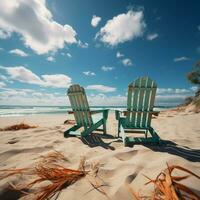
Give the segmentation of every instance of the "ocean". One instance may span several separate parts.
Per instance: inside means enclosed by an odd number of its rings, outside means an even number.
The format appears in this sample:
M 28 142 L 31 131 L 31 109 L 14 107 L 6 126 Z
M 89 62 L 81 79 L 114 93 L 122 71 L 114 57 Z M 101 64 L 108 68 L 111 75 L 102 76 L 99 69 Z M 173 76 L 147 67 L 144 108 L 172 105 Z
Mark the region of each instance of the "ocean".
M 30 115 L 53 114 L 66 114 L 66 112 L 71 110 L 71 107 L 69 106 L 19 106 L 15 105 L 15 106 L 0 105 L 0 117 L 22 116 Z M 110 109 L 111 112 L 115 110 L 124 110 L 127 108 L 124 106 L 90 106 L 91 110 L 104 109 Z M 170 108 L 172 107 L 162 106 L 156 106 L 154 110 L 158 111 L 165 110 Z

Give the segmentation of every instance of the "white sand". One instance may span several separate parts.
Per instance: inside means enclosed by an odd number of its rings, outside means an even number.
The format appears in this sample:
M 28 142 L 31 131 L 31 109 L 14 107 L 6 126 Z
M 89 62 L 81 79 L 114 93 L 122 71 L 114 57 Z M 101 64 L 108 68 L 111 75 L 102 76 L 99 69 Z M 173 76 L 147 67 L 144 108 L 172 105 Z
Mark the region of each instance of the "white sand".
M 166 168 L 166 163 L 172 165 L 177 164 L 187 168 L 200 175 L 200 150 L 198 150 L 200 143 L 200 114 L 187 113 L 185 112 L 168 111 L 161 113 L 157 119 L 153 119 L 152 125 L 163 140 L 169 140 L 167 145 L 159 147 L 146 147 L 142 145 L 136 145 L 132 148 L 126 147 L 117 139 L 111 137 L 107 138 L 103 138 L 98 134 L 94 137 L 89 146 L 78 138 L 63 138 L 63 132 L 71 125 L 63 125 L 63 122 L 70 117 L 64 115 L 34 116 L 0 118 L 0 128 L 22 122 L 32 125 L 38 125 L 39 127 L 34 129 L 15 131 L 8 131 L 0 132 L 0 169 L 13 168 L 20 168 L 29 167 L 35 163 L 38 157 L 54 150 L 62 152 L 69 160 L 65 166 L 71 168 L 77 168 L 79 164 L 81 157 L 85 157 L 88 163 L 99 163 L 99 175 L 108 186 L 102 187 L 111 199 L 115 200 L 128 199 L 132 199 L 125 184 L 130 183 L 131 187 L 143 194 L 145 193 L 149 194 L 152 187 L 143 185 L 148 180 L 142 175 L 144 174 L 151 178 L 155 178 L 161 171 Z M 68 199 L 72 200 L 79 199 L 90 199 L 95 200 L 108 199 L 105 196 L 96 190 L 91 191 L 92 187 L 86 178 L 82 179 L 73 185 L 63 190 L 58 199 L 61 200 Z M 15 177 L 0 181 L 0 189 L 1 187 L 0 199 L 9 199 L 15 199 L 14 194 L 7 194 L 5 188 L 8 186 L 7 181 L 23 182 L 23 176 L 19 181 L 19 177 Z M 114 114 L 110 112 L 107 127 L 107 131 L 111 136 L 115 136 L 117 132 L 117 122 L 114 118 Z M 194 178 L 190 178 L 183 182 L 192 188 L 196 191 L 199 191 L 200 181 Z

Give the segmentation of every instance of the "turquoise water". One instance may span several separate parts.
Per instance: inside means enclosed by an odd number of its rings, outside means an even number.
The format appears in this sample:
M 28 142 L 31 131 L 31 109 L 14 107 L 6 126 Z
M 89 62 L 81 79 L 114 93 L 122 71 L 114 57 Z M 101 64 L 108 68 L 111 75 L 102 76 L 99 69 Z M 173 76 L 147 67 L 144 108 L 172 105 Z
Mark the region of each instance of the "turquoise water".
M 66 114 L 67 111 L 71 110 L 71 107 L 67 106 L 16 106 L 11 106 L 1 105 L 0 108 L 0 117 L 20 116 L 32 115 L 51 114 Z M 91 110 L 100 109 L 110 109 L 111 112 L 115 110 L 124 110 L 127 108 L 124 106 L 91 106 Z M 159 107 L 155 107 L 155 110 L 161 111 L 159 110 L 165 110 L 170 108 L 172 107 L 161 106 L 157 106 Z

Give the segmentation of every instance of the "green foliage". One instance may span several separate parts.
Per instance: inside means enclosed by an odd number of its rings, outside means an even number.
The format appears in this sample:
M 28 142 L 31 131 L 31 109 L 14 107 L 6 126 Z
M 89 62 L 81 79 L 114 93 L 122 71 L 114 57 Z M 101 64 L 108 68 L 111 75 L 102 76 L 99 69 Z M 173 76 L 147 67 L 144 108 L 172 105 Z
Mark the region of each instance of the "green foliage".
M 186 99 L 184 101 L 183 105 L 189 105 L 194 99 L 194 97 L 189 96 L 191 97 L 186 97 Z
M 194 69 L 192 70 L 194 71 L 189 72 L 187 75 L 188 80 L 193 84 L 198 85 L 200 85 L 200 61 L 198 61 L 195 65 Z

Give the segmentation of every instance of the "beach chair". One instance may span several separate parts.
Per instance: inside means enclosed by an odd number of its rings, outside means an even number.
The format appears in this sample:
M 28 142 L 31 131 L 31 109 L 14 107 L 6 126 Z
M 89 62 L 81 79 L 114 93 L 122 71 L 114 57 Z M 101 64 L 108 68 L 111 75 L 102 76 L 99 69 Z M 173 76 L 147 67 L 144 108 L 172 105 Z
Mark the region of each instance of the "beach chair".
M 66 137 L 71 135 L 72 136 L 86 136 L 93 132 L 95 130 L 99 130 L 103 131 L 104 134 L 106 134 L 106 123 L 108 115 L 108 109 L 98 110 L 91 111 L 89 107 L 87 99 L 84 88 L 79 86 L 80 85 L 74 84 L 76 85 L 71 85 L 68 90 L 67 94 L 69 98 L 71 105 L 73 111 L 69 112 L 69 114 L 74 114 L 74 116 L 76 123 L 73 127 L 64 132 L 64 136 Z M 81 128 L 83 129 L 81 132 L 77 131 L 77 130 Z M 103 126 L 103 129 L 97 129 L 101 126 Z M 100 115 L 97 113 L 102 113 L 102 116 L 98 116 Z M 98 114 L 94 116 L 91 116 L 95 114 Z
M 152 115 L 158 115 L 159 111 L 153 111 L 155 97 L 157 86 L 155 82 L 148 77 L 141 77 L 129 84 L 128 88 L 127 109 L 126 111 L 120 111 L 116 110 L 115 113 L 116 118 L 118 121 L 118 137 L 121 137 L 125 146 L 129 146 L 131 144 L 155 143 L 159 143 L 160 140 L 159 137 L 155 131 L 151 126 Z M 142 133 L 144 137 L 132 137 L 133 133 Z M 148 133 L 150 133 L 150 137 L 148 137 Z M 127 137 L 127 133 L 131 133 L 128 135 Z

